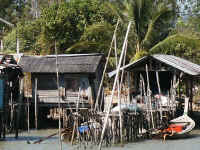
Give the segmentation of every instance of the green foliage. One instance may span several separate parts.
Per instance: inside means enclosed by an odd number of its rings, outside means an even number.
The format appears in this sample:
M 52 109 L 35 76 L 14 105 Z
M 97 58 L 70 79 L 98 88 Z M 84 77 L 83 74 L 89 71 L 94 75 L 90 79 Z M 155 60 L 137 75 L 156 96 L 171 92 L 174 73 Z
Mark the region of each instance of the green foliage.
M 38 46 L 37 39 L 38 38 L 40 34 L 41 28 L 39 25 L 39 23 L 36 19 L 36 21 L 28 22 L 22 22 L 18 24 L 16 29 L 17 31 L 17 36 L 19 37 L 20 41 L 20 51 L 24 53 L 36 53 L 38 50 L 40 46 Z
M 177 35 L 173 35 L 167 38 L 163 41 L 158 44 L 151 49 L 151 54 L 158 53 L 168 54 L 177 56 L 186 58 L 187 59 L 194 61 L 192 62 L 200 63 L 199 59 L 200 55 L 200 39 L 197 39 L 186 36 L 179 34 L 175 34 Z
M 16 48 L 16 30 L 14 29 L 13 28 L 12 32 L 11 32 L 6 36 L 3 38 L 4 44 L 4 51 L 8 52 L 11 51 L 15 52 Z
M 16 33 L 20 41 L 20 51 L 26 53 L 53 54 L 55 53 L 55 42 L 59 53 L 92 53 L 97 52 L 107 54 L 110 47 L 110 43 L 112 39 L 114 29 L 118 18 L 120 18 L 120 23 L 117 32 L 117 52 L 119 57 L 127 27 L 128 21 L 132 21 L 133 23 L 129 35 L 127 58 L 127 62 L 135 60 L 152 53 L 160 53 L 171 54 L 195 60 L 197 62 L 198 55 L 200 47 L 199 43 L 200 35 L 200 18 L 198 14 L 190 16 L 187 21 L 179 18 L 176 24 L 177 10 L 177 6 L 176 1 L 172 0 L 127 0 L 119 1 L 115 0 L 107 2 L 96 0 L 71 0 L 67 2 L 63 0 L 62 2 L 43 0 L 38 0 L 38 9 L 41 15 L 38 19 L 33 20 L 33 7 L 30 0 L 21 0 L 20 6 L 16 4 L 17 1 L 5 0 L 0 0 L 0 17 L 5 15 L 5 19 L 11 20 L 16 26 L 13 30 L 4 37 L 4 47 L 7 51 L 16 49 Z M 110 64 L 109 62 L 110 68 L 115 67 L 114 52 L 114 47 L 112 47 L 113 52 L 111 55 Z M 194 9 L 194 11 L 199 12 L 199 9 Z M 2 25 L 0 22 L 0 30 Z
M 46 50 L 50 53 L 54 53 L 54 42 L 56 39 L 57 43 L 57 46 L 59 50 L 60 53 L 64 53 L 66 49 L 67 49 L 79 41 L 87 26 L 89 26 L 95 23 L 97 23 L 107 21 L 113 24 L 113 18 L 112 14 L 108 14 L 106 9 L 104 7 L 100 1 L 96 0 L 71 0 L 70 2 L 64 3 L 58 4 L 60 5 L 55 4 L 49 7 L 50 8 L 45 8 L 43 9 L 41 14 L 41 18 L 39 19 L 41 27 L 41 34 L 40 38 L 38 42 L 41 46 L 41 49 Z
M 145 50 L 141 50 L 137 52 L 136 52 L 135 56 L 132 58 L 130 62 L 133 62 L 143 57 L 148 55 L 148 52 Z
M 102 22 L 98 23 L 95 23 L 85 28 L 84 32 L 81 37 L 79 42 L 75 44 L 68 49 L 67 50 L 68 53 L 89 53 L 94 52 L 103 53 L 106 55 L 107 55 L 111 40 L 114 28 L 113 27 L 110 23 L 106 22 Z
M 133 26 L 131 30 L 130 36 L 133 39 L 131 45 L 136 45 L 130 49 L 133 51 L 133 55 L 131 60 L 134 60 L 141 57 L 142 56 L 147 54 L 145 53 L 155 45 L 167 37 L 169 33 L 171 28 L 173 27 L 176 16 L 176 2 L 171 0 L 134 0 L 135 1 L 129 0 L 124 0 L 126 1 L 121 1 L 117 3 L 116 4 L 116 0 L 107 6 L 118 16 L 125 22 L 132 20 L 133 22 Z M 143 51 L 140 54 L 139 51 Z M 136 54 L 138 56 L 133 56 Z M 130 45 L 130 40 L 129 43 Z
M 26 0 L 0 0 L 0 17 L 1 17 L 6 20 L 14 24 L 16 24 L 19 19 L 20 15 L 22 15 L 22 11 L 23 11 Z M 1 27 L 6 27 L 8 26 L 1 22 L 0 23 L 0 30 L 2 29 Z
M 81 53 L 88 52 L 105 52 L 101 50 L 105 50 L 110 43 L 110 35 L 113 29 L 112 26 L 115 24 L 116 20 L 113 16 L 104 5 L 100 1 L 96 0 L 72 0 L 69 2 L 55 3 L 43 8 L 41 12 L 41 16 L 37 20 L 29 21 L 23 21 L 23 18 L 18 24 L 16 28 L 19 37 L 21 41 L 21 47 L 20 52 L 26 52 L 33 51 L 32 53 L 36 52 L 42 54 L 54 54 L 55 48 L 55 42 L 59 53 L 76 53 L 81 51 Z M 106 28 L 110 29 L 110 32 L 103 32 L 103 30 L 94 33 L 88 28 L 95 28 L 95 26 L 102 26 L 102 24 L 107 24 Z M 81 46 L 81 44 L 77 44 L 81 41 L 86 46 L 79 49 L 76 46 L 77 45 Z M 73 47 L 77 48 L 76 51 Z M 7 36 L 7 41 L 9 38 Z M 108 43 L 103 43 L 106 41 Z

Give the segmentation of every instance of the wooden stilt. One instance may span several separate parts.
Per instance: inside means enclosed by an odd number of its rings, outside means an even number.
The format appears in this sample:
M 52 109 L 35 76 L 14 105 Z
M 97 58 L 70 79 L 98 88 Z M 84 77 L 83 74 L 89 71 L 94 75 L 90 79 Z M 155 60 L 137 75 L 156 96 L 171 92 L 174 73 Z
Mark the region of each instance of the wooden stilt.
M 130 72 L 127 72 L 128 84 L 128 102 L 130 105 L 131 102 L 131 100 L 130 89 L 131 91 L 130 87 L 131 83 L 130 82 Z
M 0 140 L 2 137 L 2 112 L 0 112 Z
M 189 100 L 190 104 L 190 113 L 194 112 L 193 111 L 192 105 L 193 101 L 193 89 L 192 91 L 193 87 L 193 78 L 191 76 L 190 83 L 190 102 Z
M 149 79 L 148 66 L 146 63 L 146 68 L 147 82 L 147 94 L 150 107 L 150 110 L 152 123 L 153 130 L 155 128 L 154 125 L 153 119 L 154 121 L 153 117 L 152 106 L 151 97 L 151 93 Z
M 157 70 L 156 72 L 156 76 L 158 88 L 159 94 L 160 95 L 159 98 L 159 103 L 158 101 L 159 105 L 160 115 L 160 119 L 162 122 L 162 117 L 163 119 L 162 114 L 162 103 L 160 98 L 161 94 L 161 90 L 160 85 L 159 74 Z
M 38 81 L 36 77 L 35 79 L 35 128 L 38 129 L 38 111 L 37 98 L 37 85 Z
M 24 80 L 25 79 L 21 79 L 19 80 L 20 84 L 20 90 L 18 102 L 18 105 L 17 118 L 16 131 L 15 138 L 18 138 L 18 131 L 20 122 L 20 118 L 22 109 L 22 105 L 24 96 L 24 90 L 23 92 L 24 87 L 23 89 L 24 82 L 23 84 Z
M 30 133 L 30 107 L 29 98 L 27 98 L 27 105 L 28 103 L 27 110 L 27 123 L 28 129 L 28 133 Z

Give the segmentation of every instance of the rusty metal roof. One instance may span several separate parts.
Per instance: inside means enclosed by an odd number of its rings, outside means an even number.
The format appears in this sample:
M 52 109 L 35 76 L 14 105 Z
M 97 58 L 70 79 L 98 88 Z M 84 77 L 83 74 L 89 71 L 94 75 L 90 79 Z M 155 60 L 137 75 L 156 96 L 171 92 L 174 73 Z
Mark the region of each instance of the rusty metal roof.
M 159 54 L 154 54 L 156 55 L 146 56 L 125 66 L 121 67 L 120 71 L 121 70 L 133 70 L 138 66 L 146 62 L 148 61 L 146 60 L 152 59 L 159 62 L 167 65 L 173 67 L 173 68 L 185 73 L 192 76 L 199 76 L 200 74 L 200 65 L 195 64 L 185 59 L 171 55 Z M 111 77 L 116 74 L 116 70 L 109 73 L 109 77 Z
M 58 55 L 58 68 L 59 72 L 64 73 L 95 73 L 99 65 L 102 60 L 103 56 L 102 54 L 72 54 L 68 55 Z M 49 55 L 47 56 L 22 56 L 19 62 L 19 65 L 23 68 L 24 72 L 41 73 L 55 73 L 56 71 L 56 56 L 54 55 Z

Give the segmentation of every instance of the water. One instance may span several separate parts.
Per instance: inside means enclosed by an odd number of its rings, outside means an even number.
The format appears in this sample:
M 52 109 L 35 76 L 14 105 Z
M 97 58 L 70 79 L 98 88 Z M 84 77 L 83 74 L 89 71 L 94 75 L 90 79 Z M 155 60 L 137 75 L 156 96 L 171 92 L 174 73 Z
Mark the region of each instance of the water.
M 199 150 L 200 148 L 200 130 L 194 130 L 189 137 L 180 139 L 169 139 L 164 142 L 160 139 L 146 140 L 138 142 L 126 144 L 123 146 L 104 147 L 103 150 Z M 5 141 L 0 141 L 0 150 L 59 150 L 58 137 L 59 136 L 56 136 L 44 141 L 40 144 L 28 144 L 27 141 L 31 141 L 29 142 L 32 143 L 37 140 L 41 138 L 56 132 L 58 130 L 52 129 L 48 129 L 50 130 L 45 130 L 31 131 L 29 135 L 27 132 L 20 133 L 18 140 L 14 138 L 14 135 L 11 135 L 7 136 Z M 80 145 L 72 146 L 71 144 L 63 143 L 63 150 L 79 150 L 84 149 L 83 146 L 80 149 Z M 95 149 L 97 150 L 97 147 L 91 145 L 86 148 L 91 150 Z

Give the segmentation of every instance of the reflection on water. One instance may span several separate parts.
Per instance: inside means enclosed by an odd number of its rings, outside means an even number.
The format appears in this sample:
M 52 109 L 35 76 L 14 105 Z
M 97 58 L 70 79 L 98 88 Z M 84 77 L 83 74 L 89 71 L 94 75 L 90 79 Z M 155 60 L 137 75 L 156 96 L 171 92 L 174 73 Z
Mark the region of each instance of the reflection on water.
M 169 139 L 164 142 L 162 140 L 158 139 L 148 140 L 132 143 L 126 144 L 122 147 L 118 146 L 103 148 L 105 150 L 147 150 L 145 149 L 152 150 L 199 150 L 200 148 L 200 130 L 195 130 L 193 131 L 192 131 L 189 137 L 178 139 Z M 52 129 L 48 129 L 50 130 L 45 130 L 31 131 L 29 135 L 27 132 L 23 132 L 19 134 L 19 138 L 17 139 L 14 138 L 14 135 L 8 135 L 4 141 L 0 141 L 0 150 L 59 150 L 58 137 L 59 136 L 56 136 L 44 141 L 40 144 L 29 144 L 27 143 L 32 143 L 37 140 L 43 137 L 45 137 L 56 132 L 58 130 Z M 82 148 L 80 148 L 80 145 L 72 146 L 70 145 L 72 144 L 63 143 L 63 150 L 79 150 L 84 149 L 82 144 Z M 91 145 L 86 148 L 87 149 L 97 149 L 95 146 Z

